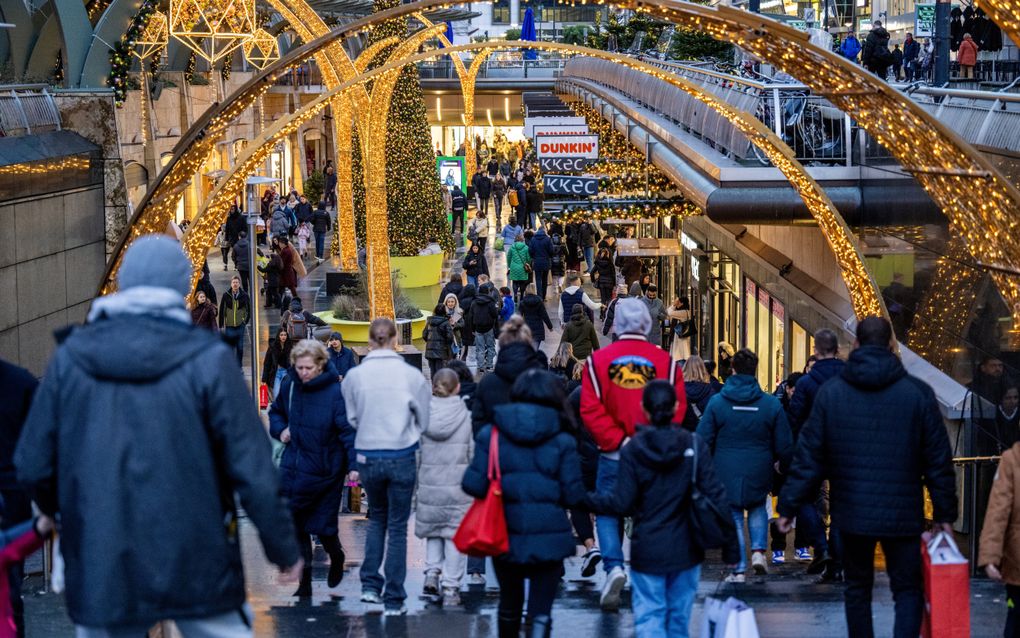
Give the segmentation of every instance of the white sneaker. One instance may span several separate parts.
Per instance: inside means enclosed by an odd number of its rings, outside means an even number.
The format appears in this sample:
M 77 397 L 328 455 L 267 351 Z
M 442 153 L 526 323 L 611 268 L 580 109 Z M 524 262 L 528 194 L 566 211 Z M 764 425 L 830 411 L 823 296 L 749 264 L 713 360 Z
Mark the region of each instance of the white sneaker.
M 810 548 L 799 548 L 795 550 L 795 554 L 796 560 L 804 562 L 810 562 L 813 560 Z
M 777 565 L 785 563 L 785 555 L 784 551 L 774 550 L 772 553 L 772 563 Z
M 768 573 L 768 565 L 764 553 L 759 551 L 757 551 L 752 553 L 752 557 L 751 562 L 752 568 L 756 575 L 764 575 Z
M 363 590 L 361 596 L 361 602 L 373 604 L 384 604 L 381 595 L 377 592 L 370 590 Z
M 732 584 L 741 584 L 745 583 L 746 579 L 744 573 L 732 573 L 725 577 L 724 582 Z
M 601 593 L 600 600 L 600 605 L 603 610 L 618 610 L 620 606 L 620 596 L 627 579 L 624 569 L 619 566 L 612 568 L 607 575 L 605 584 Z
M 479 573 L 473 573 L 468 576 L 467 582 L 469 586 L 484 586 L 487 582 L 486 578 L 483 574 Z
M 386 608 L 384 611 L 384 616 L 401 616 L 407 614 L 407 608 L 405 604 L 401 604 L 401 606 L 396 608 Z

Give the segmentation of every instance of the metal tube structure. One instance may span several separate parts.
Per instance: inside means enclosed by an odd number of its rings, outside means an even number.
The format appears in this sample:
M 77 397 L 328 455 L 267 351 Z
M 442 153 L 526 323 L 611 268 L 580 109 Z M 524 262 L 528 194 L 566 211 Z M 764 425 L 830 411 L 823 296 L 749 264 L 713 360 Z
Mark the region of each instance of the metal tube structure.
M 249 309 L 251 338 L 251 386 L 253 399 L 258 403 L 259 397 L 259 342 L 260 326 L 258 310 L 260 306 L 259 301 L 259 287 L 256 281 L 258 276 L 257 263 L 257 224 L 260 209 L 257 184 L 248 183 L 246 187 L 247 202 L 245 211 L 249 237 Z
M 935 8 L 935 37 L 934 86 L 939 87 L 944 87 L 948 85 L 949 79 L 950 27 L 950 20 L 951 0 L 937 0 Z

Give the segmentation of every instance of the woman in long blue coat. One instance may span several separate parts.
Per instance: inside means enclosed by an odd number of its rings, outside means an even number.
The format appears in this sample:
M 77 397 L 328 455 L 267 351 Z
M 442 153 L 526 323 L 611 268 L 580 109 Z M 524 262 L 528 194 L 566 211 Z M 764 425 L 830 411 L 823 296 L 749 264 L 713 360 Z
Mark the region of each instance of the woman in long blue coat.
M 291 351 L 292 368 L 288 372 L 270 409 L 270 434 L 286 445 L 280 464 L 282 492 L 288 500 L 305 563 L 300 585 L 295 595 L 301 597 L 311 597 L 312 534 L 316 534 L 331 559 L 327 582 L 330 588 L 337 586 L 343 577 L 344 553 L 338 535 L 338 520 L 344 476 L 354 462 L 354 431 L 348 422 L 338 374 L 331 364 L 325 346 L 316 340 L 309 339 L 298 342 Z

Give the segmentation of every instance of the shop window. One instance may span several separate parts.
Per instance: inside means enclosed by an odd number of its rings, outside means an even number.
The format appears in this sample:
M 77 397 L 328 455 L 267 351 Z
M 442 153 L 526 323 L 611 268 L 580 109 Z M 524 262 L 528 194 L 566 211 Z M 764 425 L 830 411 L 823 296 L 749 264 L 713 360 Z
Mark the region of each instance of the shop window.
M 510 24 L 510 0 L 495 0 L 492 4 L 492 24 Z

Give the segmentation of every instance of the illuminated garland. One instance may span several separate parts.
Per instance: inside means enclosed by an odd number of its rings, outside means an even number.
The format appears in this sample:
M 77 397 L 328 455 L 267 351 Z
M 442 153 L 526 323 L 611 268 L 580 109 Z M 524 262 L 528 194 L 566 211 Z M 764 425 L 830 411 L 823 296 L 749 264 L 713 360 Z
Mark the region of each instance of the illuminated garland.
M 87 157 L 75 156 L 59 160 L 16 164 L 0 167 L 0 175 L 37 175 L 48 174 L 59 171 L 66 171 L 70 170 L 77 171 L 88 169 L 91 164 L 91 160 Z
M 126 99 L 128 86 L 128 74 L 130 70 L 132 59 L 132 52 L 136 41 L 141 35 L 148 21 L 156 10 L 156 3 L 152 0 L 144 0 L 140 8 L 133 18 L 127 30 L 117 43 L 109 50 L 110 70 L 107 83 L 114 92 L 115 103 L 117 107 L 121 107 Z
M 221 76 L 224 81 L 228 81 L 230 77 L 231 72 L 232 62 L 231 64 L 232 56 L 227 55 L 224 59 L 221 70 Z
M 64 78 L 64 73 L 63 62 L 62 49 L 58 49 L 54 69 L 51 75 L 53 84 L 58 85 L 62 85 Z
M 617 175 L 599 177 L 599 193 L 621 194 L 636 191 L 644 191 L 646 187 L 646 174 L 642 173 L 625 173 Z M 673 182 L 662 173 L 650 169 L 647 178 L 648 189 L 653 191 L 673 190 Z M 597 171 L 589 171 L 595 173 Z
M 697 206 L 681 198 L 657 201 L 597 200 L 589 204 L 565 206 L 562 212 L 552 216 L 566 223 L 585 221 L 603 221 L 609 219 L 622 219 L 635 220 L 675 216 L 686 217 L 700 215 L 704 212 Z
M 195 76 L 197 60 L 197 55 L 193 50 L 189 56 L 185 71 L 184 72 L 184 79 L 189 84 L 193 84 Z

